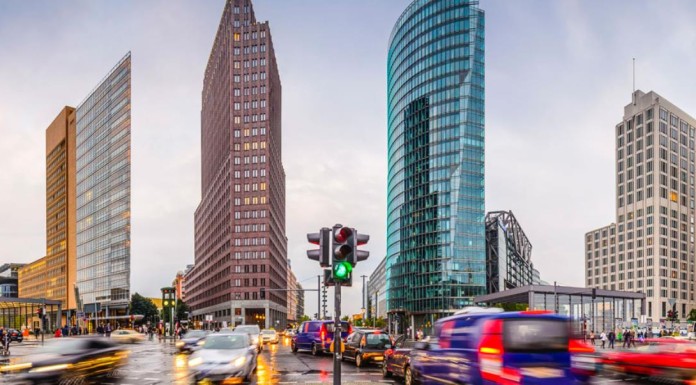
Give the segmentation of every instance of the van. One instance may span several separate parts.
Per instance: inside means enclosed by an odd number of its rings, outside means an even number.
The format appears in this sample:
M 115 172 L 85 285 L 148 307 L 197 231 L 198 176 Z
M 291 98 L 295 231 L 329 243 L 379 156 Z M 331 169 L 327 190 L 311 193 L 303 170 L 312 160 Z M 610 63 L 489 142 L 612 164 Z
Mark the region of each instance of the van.
M 310 350 L 314 356 L 329 351 L 331 342 L 334 336 L 334 321 L 326 320 L 315 320 L 313 321 L 306 321 L 301 324 L 296 335 L 292 337 L 291 346 L 292 353 L 296 353 L 299 350 Z M 341 337 L 345 342 L 346 337 L 353 332 L 352 327 L 348 322 L 342 320 Z

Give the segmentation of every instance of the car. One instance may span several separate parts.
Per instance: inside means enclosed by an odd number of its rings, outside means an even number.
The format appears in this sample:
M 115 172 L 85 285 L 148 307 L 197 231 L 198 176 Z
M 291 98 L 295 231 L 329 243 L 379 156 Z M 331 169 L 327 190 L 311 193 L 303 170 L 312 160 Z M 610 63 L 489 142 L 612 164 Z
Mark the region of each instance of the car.
M 690 341 L 674 338 L 659 338 L 655 339 L 647 339 L 644 343 L 632 349 L 617 351 L 603 352 L 601 357 L 603 371 L 615 377 L 624 378 L 635 376 L 644 377 L 671 383 L 690 383 L 696 379 L 696 344 Z
M 40 384 L 73 384 L 94 382 L 103 383 L 100 379 L 117 376 L 119 369 L 126 365 L 129 352 L 109 339 L 92 337 L 69 337 L 49 340 L 34 353 L 18 358 L 8 365 L 0 367 L 0 378 L 5 383 Z M 113 382 L 113 379 L 109 378 L 108 382 Z
M 406 385 L 410 385 L 413 384 L 413 375 L 410 368 L 411 364 L 410 362 L 411 352 L 414 348 L 417 341 L 411 339 L 407 339 L 405 334 L 396 339 L 394 349 L 387 349 L 384 354 L 384 363 L 382 366 L 382 373 L 384 378 L 393 377 L 391 376 L 403 378 Z
M 192 352 L 200 347 L 199 343 L 208 335 L 208 332 L 204 330 L 188 330 L 182 337 L 179 341 L 176 342 L 176 346 L 179 352 Z
M 119 329 L 111 332 L 111 339 L 117 342 L 122 343 L 136 343 L 141 342 L 145 340 L 145 335 L 136 331 L 128 329 Z
M 584 342 L 581 335 L 567 317 L 543 310 L 534 310 L 518 312 L 504 312 L 490 308 L 490 311 L 465 312 L 441 319 L 435 323 L 434 332 L 429 341 L 418 341 L 411 352 L 409 369 L 412 382 L 418 382 L 424 385 L 448 383 L 454 378 L 461 382 L 473 385 L 484 385 L 504 383 L 513 383 L 543 385 L 563 385 L 589 381 L 596 372 L 596 363 L 593 357 L 595 350 Z
M 231 333 L 216 333 L 206 336 L 200 349 L 196 350 L 189 358 L 188 367 L 195 383 L 236 383 L 244 381 L 248 382 L 252 381 L 257 367 L 257 347 L 253 345 L 249 334 L 245 332 L 233 332 Z
M 334 321 L 328 320 L 315 320 L 311 321 L 306 321 L 301 324 L 296 335 L 291 339 L 291 349 L 293 353 L 303 350 L 309 350 L 315 356 L 329 351 L 331 343 L 333 339 L 334 329 Z M 341 325 L 341 337 L 344 341 L 347 336 L 353 333 L 352 326 L 347 321 L 342 321 Z
M 8 334 L 9 333 L 11 340 L 11 341 L 20 343 L 23 342 L 23 336 L 21 332 L 15 329 L 7 329 Z
M 369 330 L 363 329 L 356 331 L 347 337 L 345 344 L 345 349 L 341 357 L 344 360 L 350 360 L 354 362 L 357 367 L 361 367 L 369 363 L 383 363 L 384 359 L 385 351 L 393 348 L 393 340 L 389 335 L 378 330 Z
M 263 340 L 261 337 L 261 330 L 259 326 L 254 324 L 248 325 L 239 325 L 234 328 L 234 332 L 239 333 L 245 333 L 250 335 L 252 345 L 256 347 L 258 352 L 261 352 L 263 349 Z
M 261 335 L 263 343 L 264 344 L 268 343 L 277 344 L 279 343 L 279 337 L 275 330 L 271 329 L 265 329 L 261 331 Z

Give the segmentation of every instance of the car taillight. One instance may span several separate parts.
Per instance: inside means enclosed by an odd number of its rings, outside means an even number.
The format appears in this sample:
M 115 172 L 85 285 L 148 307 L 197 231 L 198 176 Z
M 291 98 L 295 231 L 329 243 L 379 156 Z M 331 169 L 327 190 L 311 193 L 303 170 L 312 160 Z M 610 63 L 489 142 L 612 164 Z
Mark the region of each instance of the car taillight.
M 591 346 L 580 340 L 576 339 L 570 339 L 569 342 L 568 349 L 570 353 L 594 353 L 595 349 Z
M 326 337 L 326 328 L 325 324 L 322 324 L 320 333 L 320 337 L 322 342 L 323 343 Z
M 502 320 L 489 320 L 484 322 L 482 333 L 482 338 L 478 350 L 480 368 L 483 379 L 495 382 L 500 382 L 503 371 L 503 356 L 504 351 L 502 333 Z
M 393 350 L 392 349 L 388 349 L 384 352 L 385 356 L 389 356 L 393 354 Z

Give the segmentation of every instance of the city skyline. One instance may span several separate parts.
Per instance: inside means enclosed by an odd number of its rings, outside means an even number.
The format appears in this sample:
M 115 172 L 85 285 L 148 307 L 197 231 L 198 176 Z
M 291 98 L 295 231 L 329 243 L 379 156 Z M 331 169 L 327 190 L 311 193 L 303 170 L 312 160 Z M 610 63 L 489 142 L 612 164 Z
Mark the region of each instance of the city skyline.
M 664 7 L 645 2 L 627 10 L 618 2 L 602 7 L 570 2 L 548 6 L 537 14 L 539 2 L 511 3 L 480 1 L 487 17 L 486 210 L 511 209 L 524 225 L 535 250 L 534 261 L 542 276 L 566 284 L 583 285 L 584 232 L 611 221 L 616 212 L 608 196 L 614 195 L 614 126 L 618 117 L 615 106 L 623 106 L 631 91 L 631 57 L 637 57 L 637 88 L 656 91 L 686 111 L 696 110 L 689 103 L 694 80 L 687 77 L 696 60 L 690 49 L 696 42 L 696 32 L 687 24 L 689 12 L 665 12 Z M 84 10 L 38 2 L 30 5 L 7 2 L 0 4 L 0 36 L 17 36 L 0 40 L 0 51 L 15 53 L 0 65 L 0 129 L 7 140 L 0 144 L 1 161 L 9 167 L 0 176 L 3 191 L 0 201 L 8 219 L 0 222 L 1 262 L 28 262 L 41 257 L 45 242 L 43 129 L 55 117 L 56 108 L 89 92 L 94 82 L 124 51 L 133 50 L 133 206 L 132 291 L 156 297 L 160 286 L 193 260 L 192 214 L 200 194 L 200 99 L 203 70 L 224 2 L 168 4 L 160 2 L 122 3 L 93 14 L 87 2 Z M 306 1 L 292 7 L 283 2 L 255 0 L 256 12 L 272 23 L 280 71 L 284 84 L 284 151 L 288 188 L 288 255 L 301 285 L 312 288 L 318 267 L 305 259 L 306 233 L 339 222 L 370 234 L 371 259 L 359 265 L 355 275 L 370 274 L 385 255 L 386 117 L 385 62 L 389 31 L 409 1 L 324 4 Z M 356 183 L 364 186 L 350 205 L 338 207 L 336 191 L 347 189 L 341 162 L 358 149 Z M 307 9 L 329 15 L 313 27 L 299 28 L 289 19 Z M 101 30 L 96 26 L 114 13 L 130 15 L 133 20 Z M 359 310 L 360 284 L 356 282 L 349 295 L 357 300 L 344 313 Z M 304 309 L 311 315 L 316 307 L 315 296 L 307 295 Z M 633 28 L 629 20 L 651 20 L 650 28 Z M 76 37 L 75 52 L 60 53 Z M 340 147 L 347 132 L 355 134 L 349 145 Z M 669 2 L 667 6 L 679 4 L 694 11 L 693 3 Z M 339 96 L 325 88 L 346 90 Z M 529 56 L 535 46 L 547 48 Z M 158 20 L 160 29 L 145 24 Z M 337 38 L 341 49 L 329 46 Z M 96 46 L 99 38 L 110 42 Z M 181 65 L 160 66 L 161 62 Z M 372 213 L 368 218 L 356 213 Z

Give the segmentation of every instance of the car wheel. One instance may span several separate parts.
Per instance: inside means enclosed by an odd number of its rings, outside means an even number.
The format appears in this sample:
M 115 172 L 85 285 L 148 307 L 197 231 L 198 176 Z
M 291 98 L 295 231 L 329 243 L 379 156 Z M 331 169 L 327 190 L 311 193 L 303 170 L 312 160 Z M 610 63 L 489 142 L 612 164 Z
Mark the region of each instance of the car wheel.
M 406 367 L 404 374 L 404 384 L 407 385 L 414 385 L 413 375 L 412 371 L 410 367 Z
M 292 344 L 291 345 L 291 350 L 293 353 L 297 353 L 298 349 L 296 345 L 294 343 Z
M 356 367 L 362 367 L 363 365 L 363 360 L 361 354 L 357 354 L 355 358 L 355 361 Z
M 382 372 L 383 378 L 388 378 L 392 376 L 392 372 L 389 371 L 388 368 L 386 360 L 385 360 L 382 365 Z
M 313 356 L 317 356 L 319 353 L 318 348 L 316 344 L 313 344 L 312 347 L 311 352 Z

